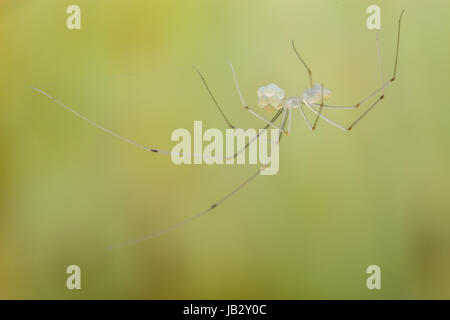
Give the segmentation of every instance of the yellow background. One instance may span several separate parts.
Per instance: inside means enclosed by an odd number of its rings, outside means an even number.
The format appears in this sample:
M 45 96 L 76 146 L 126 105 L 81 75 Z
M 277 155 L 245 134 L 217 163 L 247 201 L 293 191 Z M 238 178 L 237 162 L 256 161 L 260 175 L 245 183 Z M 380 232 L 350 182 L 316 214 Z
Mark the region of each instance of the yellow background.
M 450 4 L 447 0 L 417 1 L 171 0 L 152 1 L 86 0 L 1 0 L 0 13 L 0 298 L 77 299 L 81 298 L 192 299 L 248 298 L 295 299 L 305 298 L 350 299 L 450 298 L 450 199 L 450 135 L 448 98 L 450 46 L 448 40 Z M 175 166 L 167 156 L 147 153 L 102 132 L 79 119 L 29 87 L 39 87 L 95 121 L 140 143 L 165 149 L 171 149 L 170 133 L 177 128 L 192 128 L 194 120 L 202 120 L 205 128 L 227 128 L 191 66 L 199 67 L 228 116 L 238 127 L 259 127 L 261 123 L 242 110 L 226 60 L 234 62 L 246 100 L 255 105 L 257 88 L 273 81 L 290 95 L 299 95 L 308 85 L 307 74 L 290 47 L 292 38 L 313 72 L 314 79 L 334 91 L 330 103 L 351 105 L 380 85 L 374 33 L 366 28 L 366 8 L 373 3 L 381 6 L 381 47 L 386 79 L 392 74 L 398 14 L 405 8 L 397 81 L 386 90 L 386 99 L 348 134 L 319 121 L 319 129 L 311 133 L 297 111 L 294 115 L 293 135 L 282 140 L 278 175 L 260 177 L 210 214 L 160 238 L 109 252 L 105 247 L 149 234 L 201 211 L 252 174 L 255 166 Z M 65 268 L 72 263 L 82 267 L 82 291 L 67 291 Z M 382 269 L 382 290 L 367 290 L 365 269 L 374 263 Z M 81 6 L 82 30 L 66 29 L 66 8 L 73 3 Z M 346 125 L 362 113 L 358 111 L 325 111 L 327 115 Z

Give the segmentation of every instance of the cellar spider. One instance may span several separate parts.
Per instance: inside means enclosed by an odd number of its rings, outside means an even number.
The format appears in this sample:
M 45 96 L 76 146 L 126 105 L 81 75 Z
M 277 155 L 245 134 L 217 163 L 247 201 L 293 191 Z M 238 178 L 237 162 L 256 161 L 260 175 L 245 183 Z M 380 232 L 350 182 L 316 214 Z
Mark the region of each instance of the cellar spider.
M 393 77 L 385 83 L 383 77 L 379 44 L 377 35 L 376 39 L 382 85 L 377 89 L 352 106 L 340 106 L 324 104 L 324 100 L 328 99 L 331 95 L 331 91 L 327 89 L 321 84 L 313 84 L 312 72 L 305 62 L 292 41 L 292 49 L 307 71 L 309 78 L 310 87 L 304 90 L 302 95 L 286 98 L 283 90 L 273 83 L 258 89 L 258 106 L 268 111 L 276 112 L 272 119 L 268 120 L 248 105 L 244 100 L 233 65 L 229 62 L 235 86 L 243 108 L 251 114 L 266 124 L 263 131 L 271 127 L 280 130 L 277 143 L 279 143 L 284 135 L 289 135 L 291 131 L 292 110 L 299 109 L 300 113 L 310 130 L 316 130 L 319 119 L 322 119 L 338 129 L 348 132 L 368 114 L 385 96 L 384 91 L 396 78 L 397 72 L 400 37 L 401 21 L 404 11 L 399 15 Z M 227 194 L 199 213 L 159 231 L 142 237 L 112 246 L 108 249 L 117 248 L 134 244 L 157 237 L 176 229 L 210 212 L 239 191 L 246 185 L 258 176 L 266 167 L 262 166 L 257 171 Z M 75 115 L 101 130 L 137 147 L 149 152 L 172 155 L 171 151 L 147 147 L 106 128 L 89 119 L 42 90 L 32 86 L 32 89 L 44 95 Z M 322 111 L 327 108 L 334 109 L 356 109 L 378 93 L 382 93 L 363 113 L 347 126 L 343 126 L 323 115 Z M 223 111 L 209 87 L 205 79 L 199 70 L 194 67 L 213 102 L 229 127 L 235 128 Z M 249 140 L 244 148 L 237 151 L 233 156 L 226 159 L 235 157 L 249 147 L 259 137 L 261 130 L 254 139 Z M 305 114 L 304 107 L 315 114 L 315 120 L 311 123 Z M 282 116 L 279 124 L 274 123 Z M 191 154 L 195 157 L 203 156 L 198 154 Z

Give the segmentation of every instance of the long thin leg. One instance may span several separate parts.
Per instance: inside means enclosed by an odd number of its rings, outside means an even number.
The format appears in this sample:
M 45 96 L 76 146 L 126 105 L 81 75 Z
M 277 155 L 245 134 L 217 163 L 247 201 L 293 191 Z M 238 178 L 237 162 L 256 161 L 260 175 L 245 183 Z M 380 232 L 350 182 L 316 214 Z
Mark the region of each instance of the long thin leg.
M 288 116 L 287 134 L 289 135 L 291 132 L 291 121 L 292 115 L 291 117 L 292 112 L 292 108 L 285 106 L 284 108 L 287 108 Z
M 398 25 L 397 43 L 397 47 L 395 56 L 394 71 L 391 81 L 394 81 L 396 77 L 398 62 L 399 47 L 400 41 L 400 36 L 401 20 L 405 10 L 402 10 L 402 11 L 399 18 Z
M 281 130 L 283 133 L 284 129 L 283 125 L 285 124 L 287 117 L 287 110 L 288 112 L 287 108 L 284 108 L 283 106 L 283 111 L 281 120 L 281 124 L 280 126 L 282 129 Z
M 245 110 L 246 110 L 253 115 L 271 126 L 278 129 L 287 135 L 287 131 L 282 130 L 279 126 L 276 125 L 272 122 L 267 120 L 255 111 L 248 106 L 245 101 L 241 92 L 237 78 L 235 70 L 231 62 L 228 62 L 230 67 L 232 71 L 233 76 L 236 88 L 241 101 L 241 103 Z
M 396 50 L 393 75 L 392 78 L 378 89 L 368 96 L 360 101 L 354 108 L 357 108 L 361 104 L 373 96 L 377 93 L 383 90 L 382 94 L 371 106 L 346 129 L 348 131 L 350 130 L 363 118 L 385 97 L 384 90 L 387 86 L 391 84 L 396 78 L 398 62 L 398 57 L 400 41 L 401 21 L 404 13 L 404 9 L 399 16 L 398 25 L 398 30 Z M 310 105 L 309 107 L 316 112 Z M 381 65 L 381 56 L 380 58 L 380 67 Z M 317 106 L 317 103 L 312 105 Z
M 400 36 L 401 20 L 404 13 L 403 9 L 399 17 L 398 24 L 397 46 L 396 50 L 394 68 L 393 76 L 390 81 L 389 83 L 391 83 L 395 80 L 397 71 L 398 59 L 399 48 L 400 40 Z M 348 127 L 348 130 L 350 130 L 365 116 L 385 97 L 384 91 L 383 93 L 366 111 L 358 118 Z M 380 59 L 380 65 L 381 63 L 381 57 Z M 385 89 L 382 86 L 383 90 Z
M 106 128 L 95 122 L 86 117 L 60 101 L 55 98 L 49 94 L 42 90 L 34 87 L 30 87 L 35 91 L 40 93 L 47 97 L 79 118 L 86 121 L 93 126 L 119 139 L 135 146 L 145 151 L 163 154 L 177 154 L 170 151 L 149 147 L 142 145 L 111 130 Z M 193 154 L 191 155 L 196 157 L 200 157 L 203 155 Z
M 60 101 L 55 98 L 49 94 L 42 90 L 34 87 L 30 87 L 34 90 L 42 94 L 62 107 L 72 113 L 79 118 L 86 121 L 93 126 L 119 139 L 137 147 L 145 151 L 155 153 L 168 155 L 177 154 L 176 152 L 174 152 L 157 148 L 148 147 L 138 143 L 115 132 L 102 126 L 86 117 Z M 184 154 L 185 155 L 191 156 L 195 158 L 202 158 L 204 154 L 198 154 L 194 153 L 190 154 L 184 153 Z M 181 156 L 183 153 L 177 153 Z M 223 157 L 221 158 L 224 160 L 227 158 Z
M 283 133 L 285 129 L 287 121 L 286 122 L 287 117 L 286 119 L 287 108 L 283 108 L 283 112 L 282 119 L 280 125 L 283 131 L 280 131 L 279 136 L 278 142 L 280 142 L 284 135 Z
M 132 240 L 116 245 L 108 247 L 108 250 L 116 249 L 122 247 L 139 243 L 143 241 L 152 239 L 167 233 L 180 227 L 188 223 L 205 215 L 210 212 L 217 207 L 226 200 L 236 193 L 247 184 L 251 181 L 257 177 L 264 168 L 260 168 L 259 170 L 252 175 L 246 180 L 222 198 L 216 202 L 206 209 L 195 215 L 180 222 L 156 232 L 142 237 L 137 239 Z
M 375 95 L 379 92 L 382 91 L 384 96 L 384 89 L 390 85 L 396 79 L 398 64 L 399 46 L 400 48 L 401 21 L 405 10 L 402 10 L 402 11 L 399 17 L 398 24 L 397 41 L 396 45 L 395 58 L 393 75 L 391 79 L 383 84 L 382 85 L 382 86 L 364 98 L 354 105 L 349 107 L 347 106 L 340 106 L 324 105 L 324 108 L 330 108 L 349 109 L 353 109 L 357 108 L 366 101 Z M 319 104 L 315 103 L 312 105 L 316 106 L 320 106 Z M 380 58 L 380 66 L 381 64 L 381 56 Z
M 294 41 L 292 39 L 292 47 L 297 56 L 300 60 L 307 70 L 309 76 L 310 84 L 311 89 L 313 86 L 312 73 L 310 68 L 308 67 L 299 53 L 296 48 L 295 45 Z
M 323 106 L 323 92 L 324 86 L 322 83 L 321 92 L 321 102 L 318 114 L 317 115 L 315 121 L 313 125 L 312 130 L 315 130 L 319 119 L 322 112 Z
M 305 100 L 303 100 L 303 103 L 314 113 L 318 116 L 331 124 L 336 127 L 344 131 L 348 131 L 347 129 L 333 121 L 329 119 L 322 114 L 318 114 L 320 113 L 315 109 Z
M 344 131 L 350 131 L 355 125 L 358 122 L 371 110 L 377 105 L 379 101 L 381 101 L 384 97 L 384 95 L 382 95 L 358 118 L 348 127 L 346 128 L 332 120 L 324 116 L 323 114 L 319 114 L 319 112 L 315 109 L 305 100 L 303 100 L 303 103 L 312 111 L 318 116 L 331 124 L 336 127 Z
M 365 102 L 369 99 L 374 96 L 379 92 L 383 90 L 391 84 L 393 80 L 389 80 L 380 87 L 354 105 L 352 106 L 343 106 L 323 105 L 324 108 L 328 108 L 345 109 L 355 109 L 359 107 Z M 316 103 L 314 103 L 311 105 L 318 107 L 320 107 L 320 104 Z
M 177 154 L 170 151 L 157 148 L 148 147 L 138 143 L 113 131 L 109 129 L 102 126 L 86 117 L 60 101 L 44 91 L 34 87 L 30 87 L 35 91 L 45 96 L 65 109 L 72 113 L 79 118 L 86 121 L 93 126 L 119 139 L 135 146 L 145 151 L 162 154 L 168 155 Z M 246 150 L 253 141 L 250 141 L 247 145 L 236 153 L 233 157 L 235 158 L 240 153 Z M 280 109 L 271 121 L 272 122 L 276 120 L 279 116 L 283 110 Z M 193 153 L 188 156 L 197 157 L 203 157 L 203 154 L 197 154 Z M 228 160 L 230 157 L 223 157 L 224 160 Z M 256 138 L 259 138 L 260 133 L 258 133 Z M 266 125 L 265 130 L 270 126 Z
M 376 44 L 378 61 L 379 69 L 380 73 L 381 85 L 383 85 L 385 81 L 384 78 L 383 66 L 382 61 L 380 44 L 379 37 L 380 30 L 378 28 L 376 31 Z M 382 94 L 384 94 L 384 88 L 382 91 Z
M 382 61 L 381 54 L 379 39 L 379 29 L 377 29 L 376 39 L 376 43 L 378 62 L 380 74 L 380 77 L 382 85 L 384 84 L 384 77 Z M 383 85 L 382 87 L 382 95 L 359 117 L 348 127 L 348 130 L 351 130 L 355 124 L 361 120 L 368 112 L 374 108 L 376 104 L 384 98 L 385 92 Z M 388 82 L 391 83 L 391 82 L 392 81 Z
M 365 116 L 384 98 L 384 96 L 385 95 L 381 95 L 366 111 L 351 124 L 347 129 L 349 131 Z
M 210 96 L 217 108 L 226 122 L 230 128 L 235 128 L 231 123 L 224 113 L 222 109 L 218 103 L 216 99 L 212 93 L 205 79 L 199 70 L 194 66 L 193 65 L 193 69 L 197 72 L 200 77 Z
M 224 202 L 239 191 L 246 185 L 260 175 L 261 171 L 265 169 L 265 166 L 262 166 L 261 168 L 247 179 L 230 192 L 204 210 L 195 215 L 188 218 L 168 227 L 161 230 L 157 232 L 147 235 L 137 239 L 132 240 L 108 247 L 107 250 L 117 249 L 125 246 L 132 245 L 161 236 L 169 232 L 179 228 L 207 214 Z M 284 117 L 284 122 L 283 120 L 280 125 L 283 129 L 286 124 L 286 117 Z M 280 142 L 283 135 L 280 131 L 279 142 Z M 283 108 L 284 115 L 287 109 Z
M 379 30 L 377 30 L 376 39 L 376 43 L 378 62 L 379 68 L 380 70 L 381 88 L 382 93 L 384 94 L 384 91 L 385 87 L 391 83 L 391 81 L 387 82 L 387 85 L 385 85 L 383 69 L 379 39 Z M 324 105 L 322 106 L 326 108 L 351 109 L 355 109 L 361 105 L 361 104 L 368 99 L 365 100 L 360 102 L 353 106 L 338 106 Z M 316 106 L 320 106 L 321 105 L 315 103 L 312 105 Z M 369 98 L 373 96 L 373 94 L 369 96 Z
M 338 109 L 347 109 L 352 110 L 358 108 L 357 106 L 338 106 L 323 104 L 323 108 Z M 314 103 L 311 105 L 315 106 L 320 107 L 321 105 L 322 104 Z
M 312 130 L 312 126 L 306 116 L 305 112 L 304 112 L 302 104 L 300 104 L 299 107 L 299 109 L 303 118 L 307 124 L 310 130 Z

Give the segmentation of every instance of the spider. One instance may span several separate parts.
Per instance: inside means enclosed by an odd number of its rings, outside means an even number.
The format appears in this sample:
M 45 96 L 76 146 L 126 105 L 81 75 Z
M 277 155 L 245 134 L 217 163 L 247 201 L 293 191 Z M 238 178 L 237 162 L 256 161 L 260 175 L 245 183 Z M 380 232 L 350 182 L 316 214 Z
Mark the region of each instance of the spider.
M 259 88 L 257 92 L 257 106 L 265 110 L 276 114 L 269 121 L 246 103 L 240 89 L 234 66 L 229 62 L 237 92 L 243 108 L 251 114 L 265 123 L 267 125 L 262 129 L 266 130 L 271 127 L 280 130 L 277 143 L 279 143 L 284 135 L 289 135 L 291 131 L 292 110 L 298 109 L 310 130 L 316 130 L 319 118 L 344 131 L 348 132 L 358 123 L 385 97 L 384 89 L 394 82 L 397 72 L 400 38 L 401 22 L 404 10 L 400 14 L 398 21 L 397 39 L 393 75 L 391 79 L 386 82 L 382 81 L 381 86 L 352 106 L 340 106 L 323 104 L 331 95 L 331 91 L 318 83 L 313 84 L 312 72 L 305 62 L 292 41 L 292 48 L 298 58 L 308 72 L 310 86 L 299 96 L 285 97 L 285 91 L 273 83 Z M 112 249 L 134 244 L 157 237 L 176 229 L 210 212 L 232 196 L 257 177 L 266 166 L 261 166 L 256 172 L 220 199 L 199 213 L 157 232 L 109 247 Z M 355 120 L 349 126 L 345 127 L 326 117 L 322 114 L 323 108 L 338 109 L 357 109 L 365 102 L 378 93 L 382 94 Z M 171 154 L 174 152 L 145 146 L 110 130 L 89 119 L 42 90 L 34 87 L 30 88 L 46 96 L 65 109 L 94 126 L 126 142 L 153 153 Z M 194 67 L 213 102 L 229 127 L 235 128 L 226 116 L 209 87 L 201 72 Z M 256 137 L 248 141 L 246 145 L 235 153 L 233 157 L 235 157 L 249 147 L 249 145 L 259 138 L 259 132 Z M 304 111 L 303 107 L 307 108 L 315 114 L 315 119 L 312 124 L 308 119 Z M 382 68 L 377 35 L 376 39 L 382 79 Z M 280 125 L 274 124 L 281 115 Z M 203 155 L 192 154 L 194 157 Z

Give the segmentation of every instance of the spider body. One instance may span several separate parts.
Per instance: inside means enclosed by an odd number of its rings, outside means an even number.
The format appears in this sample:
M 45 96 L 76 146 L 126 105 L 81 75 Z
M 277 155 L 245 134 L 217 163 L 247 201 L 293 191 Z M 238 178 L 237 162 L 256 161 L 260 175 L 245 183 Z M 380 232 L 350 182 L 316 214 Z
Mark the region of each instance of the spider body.
M 323 98 L 322 95 L 322 86 L 318 82 L 312 87 L 304 90 L 301 96 L 297 96 L 285 97 L 285 91 L 272 82 L 266 86 L 260 87 L 257 92 L 258 98 L 257 103 L 258 107 L 265 109 L 267 111 L 272 112 L 280 109 L 284 107 L 291 109 L 299 108 L 300 104 L 305 100 L 308 104 L 317 104 L 330 98 L 333 93 L 328 89 L 323 87 Z

